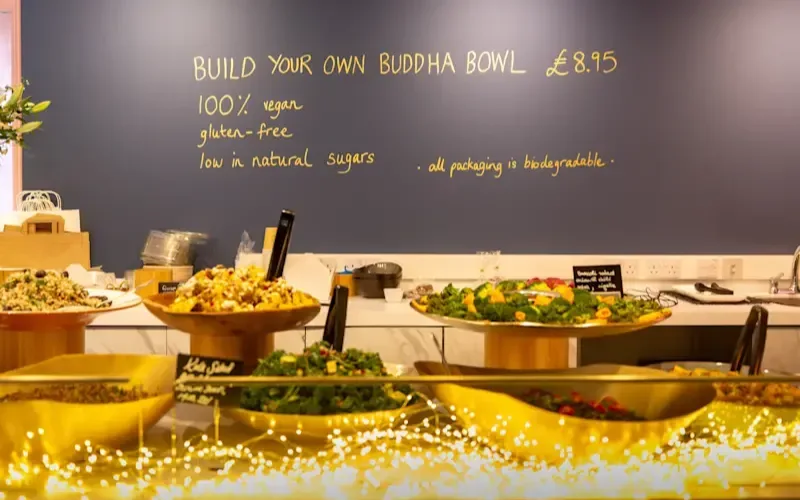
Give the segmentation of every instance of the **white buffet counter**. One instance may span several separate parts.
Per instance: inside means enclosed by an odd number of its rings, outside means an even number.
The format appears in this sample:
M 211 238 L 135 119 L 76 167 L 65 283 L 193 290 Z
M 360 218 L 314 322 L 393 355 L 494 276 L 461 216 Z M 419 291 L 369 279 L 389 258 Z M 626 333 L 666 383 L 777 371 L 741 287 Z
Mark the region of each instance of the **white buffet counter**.
M 412 310 L 407 302 L 391 304 L 381 300 L 354 297 L 349 300 L 347 326 L 362 328 L 441 327 L 439 323 L 430 320 Z M 662 324 L 666 326 L 738 326 L 743 324 L 752 306 L 746 305 L 698 305 L 681 302 L 673 309 L 673 316 Z M 160 321 L 148 312 L 143 306 L 100 316 L 92 327 L 133 327 L 144 328 L 165 326 Z M 769 312 L 769 326 L 796 327 L 800 328 L 800 307 L 773 305 L 765 305 Z M 313 327 L 320 327 L 324 324 L 326 307 L 308 326 Z
M 445 346 L 445 353 L 450 363 L 481 365 L 483 361 L 483 336 L 477 333 L 454 329 L 444 330 L 441 325 L 413 311 L 407 303 L 389 304 L 381 300 L 371 300 L 355 297 L 350 299 L 347 322 L 349 327 L 344 346 L 378 351 L 386 362 L 410 364 L 417 360 L 440 360 L 434 336 Z M 189 351 L 189 336 L 185 333 L 169 329 L 142 306 L 101 316 L 87 331 L 86 346 L 87 352 L 102 353 L 110 352 L 172 354 Z M 800 352 L 800 308 L 768 304 L 770 329 L 764 366 L 777 370 L 800 372 L 800 360 L 796 353 Z M 732 327 L 730 335 L 737 336 L 739 326 L 743 325 L 750 309 L 748 305 L 696 305 L 683 302 L 673 308 L 673 316 L 659 327 L 643 331 L 640 335 L 671 335 L 675 328 L 710 327 Z M 306 330 L 284 332 L 276 335 L 276 348 L 292 351 L 302 350 L 305 341 L 312 342 L 320 339 L 326 313 L 325 308 Z M 578 344 L 574 340 L 571 344 L 570 361 L 573 366 L 577 364 Z

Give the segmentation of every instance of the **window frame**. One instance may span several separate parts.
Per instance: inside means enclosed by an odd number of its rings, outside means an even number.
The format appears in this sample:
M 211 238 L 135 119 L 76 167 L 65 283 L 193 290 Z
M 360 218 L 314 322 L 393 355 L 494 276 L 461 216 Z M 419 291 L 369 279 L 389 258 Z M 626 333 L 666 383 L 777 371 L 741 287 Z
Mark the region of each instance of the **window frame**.
M 7 13 L 11 16 L 12 22 L 11 51 L 12 49 L 12 83 L 20 82 L 22 78 L 21 71 L 21 0 L 0 0 L 0 12 Z M 17 145 L 13 145 L 12 170 L 12 198 L 14 201 L 22 190 L 22 149 Z

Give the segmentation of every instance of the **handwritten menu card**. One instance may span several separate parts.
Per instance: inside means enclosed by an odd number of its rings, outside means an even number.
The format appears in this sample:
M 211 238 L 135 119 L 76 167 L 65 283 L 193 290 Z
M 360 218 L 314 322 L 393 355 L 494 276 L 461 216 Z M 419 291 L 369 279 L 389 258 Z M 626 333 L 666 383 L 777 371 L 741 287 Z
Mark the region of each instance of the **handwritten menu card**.
M 229 387 L 221 385 L 189 384 L 181 383 L 189 378 L 210 378 L 224 376 L 232 376 L 243 375 L 245 365 L 240 361 L 183 354 L 178 354 L 176 368 L 176 383 L 174 387 L 175 402 L 182 403 L 195 404 L 205 406 L 212 406 L 217 400 L 220 407 L 238 407 L 241 399 L 241 387 Z
M 597 266 L 573 266 L 573 276 L 575 287 L 581 289 L 604 294 L 615 294 L 622 296 L 623 292 L 622 271 L 620 265 L 599 265 Z

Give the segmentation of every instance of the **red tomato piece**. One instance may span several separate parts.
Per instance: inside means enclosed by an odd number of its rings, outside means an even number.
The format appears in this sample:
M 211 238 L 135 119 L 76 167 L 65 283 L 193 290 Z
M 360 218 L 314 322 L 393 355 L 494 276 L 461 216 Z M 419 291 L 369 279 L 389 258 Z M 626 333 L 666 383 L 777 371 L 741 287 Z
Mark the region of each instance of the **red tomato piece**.
M 559 413 L 561 414 L 570 416 L 575 414 L 575 410 L 572 407 L 564 405 L 564 406 L 559 407 L 558 412 Z

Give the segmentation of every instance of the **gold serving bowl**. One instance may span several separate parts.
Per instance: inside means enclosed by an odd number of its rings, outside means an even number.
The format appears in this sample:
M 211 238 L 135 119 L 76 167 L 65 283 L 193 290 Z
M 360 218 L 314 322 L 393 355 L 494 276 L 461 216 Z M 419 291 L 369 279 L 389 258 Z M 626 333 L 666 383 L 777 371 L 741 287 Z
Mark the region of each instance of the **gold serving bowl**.
M 375 429 L 387 429 L 404 422 L 408 419 L 429 411 L 428 405 L 424 402 L 393 410 L 364 413 L 351 413 L 331 415 L 304 415 L 276 414 L 240 409 L 223 408 L 220 413 L 254 430 L 264 433 L 271 432 L 279 434 L 292 434 L 293 438 L 303 436 L 309 440 L 326 440 L 336 429 L 340 435 L 346 435 L 369 431 Z M 411 375 L 414 369 L 403 365 L 386 363 L 387 371 L 394 376 Z
M 80 454 L 75 447 L 89 441 L 92 445 L 113 448 L 136 442 L 140 429 L 144 432 L 158 422 L 173 405 L 173 384 L 177 359 L 172 356 L 109 354 L 105 355 L 79 354 L 59 356 L 46 361 L 8 372 L 3 375 L 39 375 L 117 377 L 129 378 L 128 384 L 112 384 L 124 388 L 138 387 L 154 396 L 136 401 L 110 404 L 81 404 L 42 400 L 0 402 L 0 450 L 5 458 L 27 449 L 29 458 L 35 460 L 46 454 L 50 460 L 66 460 Z M 31 384 L 0 384 L 0 395 L 30 391 L 38 387 L 57 384 L 43 384 L 39 386 Z
M 493 441 L 521 458 L 543 460 L 552 463 L 560 463 L 568 459 L 574 464 L 600 459 L 610 463 L 626 463 L 631 456 L 654 452 L 704 412 L 716 395 L 711 384 L 681 384 L 676 380 L 675 384 L 619 383 L 587 383 L 559 384 L 537 383 L 534 388 L 561 395 L 577 392 L 587 399 L 598 401 L 608 396 L 647 420 L 635 422 L 592 420 L 559 414 L 526 404 L 518 398 L 533 388 L 517 385 L 502 387 L 483 386 L 479 388 L 453 384 L 432 385 L 431 390 L 437 399 L 457 413 L 458 418 L 468 427 L 474 426 Z M 663 377 L 665 373 L 654 369 L 616 365 L 595 365 L 565 370 L 517 371 L 454 365 L 445 366 L 435 362 L 416 362 L 415 367 L 421 375 L 448 375 L 470 375 L 555 374 L 574 375 L 610 375 L 614 374 Z
M 715 400 L 708 408 L 706 412 L 701 414 L 692 426 L 695 431 L 702 434 L 714 433 L 726 436 L 738 436 L 762 440 L 770 436 L 784 434 L 790 431 L 792 427 L 800 425 L 800 407 L 786 407 L 762 405 L 751 405 Z M 700 369 L 725 373 L 729 371 L 730 365 L 722 363 L 691 361 L 687 362 L 669 362 L 651 366 L 669 372 L 676 366 L 689 370 Z M 764 374 L 776 376 L 790 375 L 786 373 L 764 370 Z M 748 367 L 744 366 L 743 372 L 747 372 Z
M 314 303 L 307 306 L 258 311 L 228 312 L 173 312 L 168 309 L 175 299 L 175 293 L 164 293 L 150 296 L 144 299 L 144 305 L 148 310 L 168 327 L 194 335 L 217 336 L 243 336 L 264 334 L 300 328 L 315 318 L 320 311 L 320 303 L 314 299 Z
M 630 323 L 610 323 L 600 324 L 588 322 L 581 324 L 552 324 L 528 322 L 498 322 L 467 320 L 426 313 L 424 307 L 414 301 L 410 302 L 412 309 L 434 321 L 457 328 L 482 333 L 518 335 L 528 335 L 532 337 L 563 338 L 588 338 L 618 335 L 636 331 L 656 325 L 671 317 L 672 313 L 670 309 L 663 309 L 661 316 L 651 321 Z

